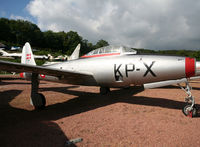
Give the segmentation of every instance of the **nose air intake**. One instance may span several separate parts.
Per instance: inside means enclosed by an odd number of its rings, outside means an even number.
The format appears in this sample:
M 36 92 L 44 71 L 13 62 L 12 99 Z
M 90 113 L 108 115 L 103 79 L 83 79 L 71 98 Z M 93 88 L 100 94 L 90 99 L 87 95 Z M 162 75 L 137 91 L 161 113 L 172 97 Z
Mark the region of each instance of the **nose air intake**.
M 186 57 L 185 60 L 185 74 L 187 78 L 194 76 L 195 76 L 195 64 L 196 62 L 194 58 L 192 58 Z
M 200 76 L 200 61 L 197 61 L 193 58 L 186 57 L 185 60 L 185 74 L 187 78 L 195 76 Z
M 197 61 L 196 64 L 196 76 L 200 76 L 200 61 Z

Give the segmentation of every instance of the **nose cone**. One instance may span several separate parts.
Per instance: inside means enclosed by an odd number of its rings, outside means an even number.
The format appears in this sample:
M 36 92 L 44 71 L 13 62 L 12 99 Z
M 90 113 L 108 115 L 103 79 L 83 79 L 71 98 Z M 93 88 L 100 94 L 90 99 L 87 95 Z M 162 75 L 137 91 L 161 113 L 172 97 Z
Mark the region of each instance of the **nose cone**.
M 196 72 L 195 76 L 200 76 L 200 61 L 197 61 L 196 64 Z
M 187 78 L 195 76 L 195 72 L 196 68 L 195 70 L 196 65 L 195 64 L 196 62 L 194 58 L 190 58 L 186 57 L 185 60 L 185 74 Z
M 23 78 L 24 78 L 24 73 L 20 73 L 20 77 Z
M 193 58 L 187 58 L 189 57 L 185 58 L 185 74 L 187 78 L 196 76 L 200 76 L 200 61 L 197 61 Z

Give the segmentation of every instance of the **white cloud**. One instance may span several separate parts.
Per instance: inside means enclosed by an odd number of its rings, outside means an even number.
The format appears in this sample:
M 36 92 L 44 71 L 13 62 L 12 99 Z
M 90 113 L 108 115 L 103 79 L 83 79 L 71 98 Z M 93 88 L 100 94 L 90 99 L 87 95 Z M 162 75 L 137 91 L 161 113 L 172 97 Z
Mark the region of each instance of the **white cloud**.
M 200 28 L 199 30 L 200 22 L 199 18 L 200 8 L 200 2 L 193 0 L 190 1 L 186 0 L 144 0 L 128 0 L 124 1 L 120 0 L 61 0 L 33 0 L 28 4 L 27 9 L 32 16 L 36 18 L 39 26 L 42 30 L 46 30 L 50 29 L 54 31 L 67 31 L 71 30 L 76 31 L 84 38 L 90 41 L 95 42 L 101 39 L 105 39 L 111 44 L 122 44 L 134 47 L 157 49 L 178 49 L 182 48 L 193 49 L 200 48 Z
M 10 19 L 18 20 L 22 20 L 31 21 L 30 18 L 27 17 L 17 16 L 13 14 L 11 14 L 10 17 Z

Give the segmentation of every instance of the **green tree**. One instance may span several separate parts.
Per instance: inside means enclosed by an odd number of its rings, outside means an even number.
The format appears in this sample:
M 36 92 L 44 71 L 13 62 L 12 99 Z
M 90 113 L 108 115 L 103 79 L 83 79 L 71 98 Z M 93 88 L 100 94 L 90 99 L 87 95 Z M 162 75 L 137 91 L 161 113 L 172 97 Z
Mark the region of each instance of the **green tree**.
M 0 21 L 0 40 L 10 42 L 15 42 L 16 40 L 15 35 L 11 33 L 10 22 L 9 20 L 5 18 L 1 18 Z
M 83 55 L 93 50 L 94 46 L 93 48 L 93 44 L 88 42 L 88 40 L 82 40 L 81 45 L 81 47 L 80 54 Z
M 108 42 L 102 39 L 98 41 L 94 47 L 94 49 L 96 49 L 101 47 L 108 46 L 110 44 Z
M 94 45 L 87 40 L 83 39 L 78 33 L 73 31 L 65 32 L 64 31 L 55 33 L 55 32 L 48 30 L 50 31 L 41 32 L 41 31 L 38 26 L 28 21 L 20 20 L 11 20 L 4 18 L 0 18 L 0 41 L 5 44 L 8 45 L 12 45 L 23 46 L 25 42 L 30 42 L 31 46 L 34 47 L 55 52 L 61 52 L 61 53 L 70 55 L 78 44 L 81 43 L 81 54 L 84 54 L 96 48 L 97 48 L 109 45 L 107 41 L 103 40 L 100 40 Z
M 71 32 L 66 33 L 66 37 L 64 41 L 64 52 L 65 50 L 67 54 L 70 55 L 71 55 L 76 46 L 80 43 L 81 43 L 82 39 L 82 37 L 78 35 L 78 33 L 73 31 L 69 31 Z

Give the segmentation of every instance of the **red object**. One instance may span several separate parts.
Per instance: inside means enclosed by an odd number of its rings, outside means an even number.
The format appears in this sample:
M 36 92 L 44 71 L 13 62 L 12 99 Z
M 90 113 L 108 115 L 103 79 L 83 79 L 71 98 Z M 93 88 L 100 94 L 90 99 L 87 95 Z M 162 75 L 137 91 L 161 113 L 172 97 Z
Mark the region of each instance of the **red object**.
M 195 76 L 195 59 L 194 58 L 190 58 L 186 57 L 185 60 L 185 74 L 187 78 L 194 76 Z
M 102 54 L 90 55 L 86 55 L 82 56 L 82 58 L 86 58 L 97 57 L 102 57 L 107 56 L 120 55 L 120 53 L 110 53 L 106 54 Z
M 192 111 L 189 111 L 188 113 L 188 117 L 192 118 Z
M 26 58 L 27 60 L 31 59 L 31 54 L 26 54 Z
M 45 78 L 45 75 L 41 74 L 40 75 L 41 78 Z
M 24 73 L 20 73 L 20 77 L 23 78 L 24 78 Z

